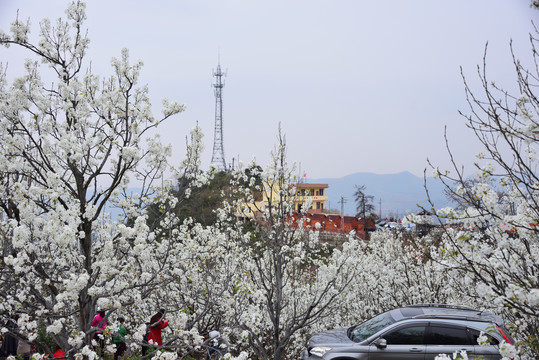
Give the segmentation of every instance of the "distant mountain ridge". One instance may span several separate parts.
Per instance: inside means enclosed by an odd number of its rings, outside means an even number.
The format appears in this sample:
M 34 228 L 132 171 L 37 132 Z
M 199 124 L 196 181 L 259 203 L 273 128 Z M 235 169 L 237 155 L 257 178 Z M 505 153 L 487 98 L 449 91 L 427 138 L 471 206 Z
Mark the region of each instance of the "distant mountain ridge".
M 381 211 L 383 217 L 390 215 L 400 218 L 407 213 L 411 212 L 416 213 L 420 210 L 418 204 L 428 209 L 432 208 L 428 202 L 424 178 L 414 175 L 409 172 L 382 175 L 364 172 L 360 172 L 337 178 L 305 179 L 309 183 L 327 183 L 329 187 L 326 193 L 329 199 L 326 208 L 330 209 L 341 210 L 341 197 L 345 198 L 344 211 L 345 215 L 356 215 L 356 204 L 354 199 L 355 185 L 366 185 L 365 194 L 374 196 L 374 203 L 377 213 L 379 213 L 381 199 Z M 436 208 L 448 206 L 450 202 L 444 194 L 444 185 L 438 180 L 428 176 L 426 183 L 430 197 Z

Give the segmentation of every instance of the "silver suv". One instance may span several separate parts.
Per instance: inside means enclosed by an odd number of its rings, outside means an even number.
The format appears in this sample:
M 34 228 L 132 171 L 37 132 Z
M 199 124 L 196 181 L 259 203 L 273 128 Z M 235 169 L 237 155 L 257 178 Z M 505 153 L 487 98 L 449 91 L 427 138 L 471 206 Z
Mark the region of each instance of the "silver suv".
M 301 354 L 301 360 L 398 359 L 433 359 L 440 354 L 452 355 L 456 351 L 465 350 L 469 356 L 481 356 L 487 359 L 500 359 L 499 344 L 503 341 L 513 344 L 514 342 L 503 327 L 503 320 L 495 314 L 460 306 L 434 305 L 413 305 L 388 311 L 358 325 L 347 328 L 337 329 L 315 335 L 309 341 L 307 347 Z M 480 346 L 477 341 L 481 331 L 488 337 L 489 346 Z

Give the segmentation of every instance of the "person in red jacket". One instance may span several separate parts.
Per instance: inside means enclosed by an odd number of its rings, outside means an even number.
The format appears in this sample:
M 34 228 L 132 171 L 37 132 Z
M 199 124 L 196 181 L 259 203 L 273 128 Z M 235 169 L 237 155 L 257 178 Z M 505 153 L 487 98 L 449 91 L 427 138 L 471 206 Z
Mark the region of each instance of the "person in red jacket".
M 150 327 L 148 338 L 148 343 L 158 344 L 156 345 L 162 346 L 163 343 L 162 338 L 162 330 L 168 326 L 168 320 L 164 319 L 165 309 L 160 309 L 156 314 L 152 316 L 149 327 Z
M 58 360 L 67 360 L 67 356 L 63 349 L 57 346 L 56 349 L 56 350 L 53 355 L 54 358 Z

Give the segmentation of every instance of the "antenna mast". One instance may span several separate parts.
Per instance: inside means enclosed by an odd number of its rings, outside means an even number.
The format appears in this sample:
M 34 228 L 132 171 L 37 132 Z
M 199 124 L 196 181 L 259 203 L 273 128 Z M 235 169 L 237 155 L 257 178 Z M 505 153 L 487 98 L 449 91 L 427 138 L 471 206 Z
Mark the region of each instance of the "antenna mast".
M 216 71 L 212 72 L 216 82 L 213 84 L 216 101 L 215 110 L 215 117 L 214 140 L 212 158 L 210 166 L 219 171 L 226 171 L 226 165 L 224 153 L 223 138 L 222 106 L 222 91 L 224 84 L 223 78 L 226 74 L 222 73 L 219 60 Z

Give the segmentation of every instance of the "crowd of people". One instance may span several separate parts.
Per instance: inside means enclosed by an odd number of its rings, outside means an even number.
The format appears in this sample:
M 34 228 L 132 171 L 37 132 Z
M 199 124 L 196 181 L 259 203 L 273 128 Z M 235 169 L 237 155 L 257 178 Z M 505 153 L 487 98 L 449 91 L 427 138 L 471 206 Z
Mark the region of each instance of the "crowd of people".
M 11 356 L 28 360 L 30 359 L 32 354 L 37 350 L 34 344 L 25 339 L 18 331 L 17 315 L 8 320 L 5 326 L 8 330 L 4 335 L 0 334 L 0 360 L 3 360 Z M 169 323 L 165 316 L 166 312 L 165 309 L 160 309 L 152 316 L 146 326 L 146 333 L 143 340 L 141 350 L 141 355 L 144 356 L 149 354 L 157 349 L 163 349 L 163 337 L 162 330 L 168 327 Z M 104 357 L 106 343 L 107 343 L 105 335 L 108 322 L 108 316 L 104 309 L 98 308 L 91 324 L 91 330 L 93 330 L 92 341 L 92 345 L 95 352 L 102 358 Z M 220 359 L 228 350 L 228 342 L 222 338 L 219 332 L 215 331 L 205 332 L 201 334 L 204 339 L 206 359 Z M 115 347 L 114 360 L 119 360 L 126 355 L 128 341 L 127 339 L 128 331 L 125 325 L 125 319 L 119 316 L 116 320 L 116 331 L 112 332 L 111 341 Z M 57 345 L 49 358 L 56 360 L 67 360 L 68 356 L 65 351 Z

